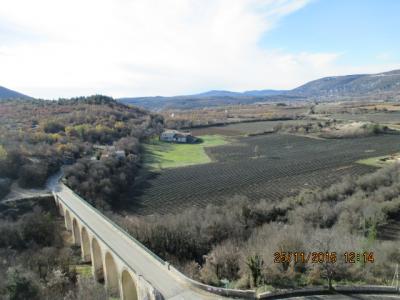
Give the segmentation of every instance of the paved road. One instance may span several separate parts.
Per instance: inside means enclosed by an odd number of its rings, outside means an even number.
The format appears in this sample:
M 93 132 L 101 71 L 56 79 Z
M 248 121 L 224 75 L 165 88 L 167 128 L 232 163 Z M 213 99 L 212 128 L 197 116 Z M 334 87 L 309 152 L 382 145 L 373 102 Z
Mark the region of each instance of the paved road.
M 333 295 L 317 296 L 295 297 L 291 298 L 287 298 L 285 299 L 296 300 L 398 300 L 400 299 L 400 295 L 362 295 L 359 294 L 355 295 Z
M 63 185 L 60 185 L 54 188 L 54 190 L 64 203 L 74 212 L 79 212 L 80 223 L 84 223 L 93 231 L 115 251 L 125 262 L 130 267 L 153 285 L 157 290 L 161 292 L 165 299 L 221 299 L 222 297 L 214 295 L 187 285 L 184 281 L 180 281 L 167 268 L 155 259 L 150 257 L 146 252 L 125 236 L 120 232 L 116 232 L 116 230 L 111 224 L 104 220 L 102 216 L 89 208 L 88 204 L 81 200 L 69 189 Z

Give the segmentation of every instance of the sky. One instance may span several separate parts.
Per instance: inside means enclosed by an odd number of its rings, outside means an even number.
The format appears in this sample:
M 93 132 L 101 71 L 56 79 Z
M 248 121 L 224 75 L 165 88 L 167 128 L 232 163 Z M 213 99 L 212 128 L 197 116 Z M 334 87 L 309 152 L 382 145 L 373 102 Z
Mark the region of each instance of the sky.
M 0 0 L 0 85 L 34 97 L 50 99 L 96 94 L 103 94 L 115 97 L 130 97 L 162 95 L 166 96 L 198 93 L 214 89 L 237 91 L 264 89 L 290 89 L 320 77 L 360 73 L 376 73 L 400 68 L 400 41 L 398 37 L 400 1 L 394 0 L 34 0 Z

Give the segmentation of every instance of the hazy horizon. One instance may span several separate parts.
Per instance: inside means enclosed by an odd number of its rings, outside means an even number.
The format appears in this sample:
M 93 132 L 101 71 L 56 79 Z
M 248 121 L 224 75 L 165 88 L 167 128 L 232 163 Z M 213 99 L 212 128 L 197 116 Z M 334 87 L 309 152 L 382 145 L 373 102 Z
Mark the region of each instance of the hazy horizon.
M 106 94 L 117 98 L 124 97 L 167 96 L 196 94 L 212 90 L 225 90 L 237 92 L 267 89 L 291 89 L 321 77 L 365 73 L 378 73 L 400 68 L 400 43 L 396 38 L 396 30 L 400 25 L 400 21 L 395 15 L 400 7 L 400 3 L 388 0 L 378 2 L 374 1 L 281 0 L 205 1 L 186 0 L 152 1 L 129 0 L 111 1 L 63 1 L 55 3 L 49 0 L 40 0 L 33 2 L 26 0 L 7 1 L 0 7 L 0 85 L 34 97 L 51 99 L 94 94 Z

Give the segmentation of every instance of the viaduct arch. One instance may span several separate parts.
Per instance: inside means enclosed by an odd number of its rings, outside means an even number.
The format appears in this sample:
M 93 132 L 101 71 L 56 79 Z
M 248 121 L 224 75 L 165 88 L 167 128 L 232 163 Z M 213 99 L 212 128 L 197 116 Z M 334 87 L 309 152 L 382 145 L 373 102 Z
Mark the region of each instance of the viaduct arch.
M 122 289 L 122 299 L 124 300 L 133 299 L 131 300 L 136 300 L 138 299 L 137 290 L 135 283 L 132 277 L 127 270 L 123 270 L 121 279 Z
M 98 242 L 96 238 L 92 238 L 92 266 L 94 277 L 98 282 L 104 282 L 104 272 L 102 255 L 102 251 Z
M 68 210 L 66 210 L 65 217 L 65 222 L 66 228 L 67 230 L 71 230 L 72 229 L 71 218 L 70 214 Z
M 71 232 L 73 243 L 81 247 L 82 257 L 82 262 L 91 263 L 92 267 L 92 273 L 96 281 L 100 283 L 104 283 L 107 291 L 110 297 L 118 297 L 123 300 L 136 300 L 140 299 L 157 300 L 162 298 L 157 297 L 151 292 L 152 288 L 148 284 L 144 284 L 140 291 L 139 288 L 139 279 L 136 273 L 129 270 L 112 254 L 102 240 L 86 226 L 82 224 L 82 220 L 70 210 L 56 197 L 56 204 L 61 216 L 65 217 L 65 226 L 67 230 Z
M 107 252 L 105 256 L 105 260 L 106 280 L 106 284 L 110 295 L 115 296 L 119 296 L 119 277 L 116 264 L 112 255 L 108 252 Z
M 135 274 L 129 271 L 124 267 L 119 268 L 113 254 L 106 250 L 106 249 L 95 235 L 88 230 L 85 226 L 79 225 L 79 221 L 67 208 L 63 207 L 61 202 L 57 201 L 57 205 L 62 216 L 64 216 L 66 229 L 70 231 L 72 235 L 74 244 L 81 246 L 82 256 L 82 261 L 84 262 L 91 263 L 93 276 L 99 283 L 105 283 L 106 288 L 110 296 L 119 297 L 123 300 L 130 300 L 147 299 L 151 300 L 157 298 L 150 295 L 148 290 L 144 289 L 144 297 L 139 298 L 138 280 Z
M 81 240 L 82 252 L 82 260 L 85 262 L 91 262 L 91 252 L 90 241 L 88 233 L 85 227 L 82 227 L 81 233 L 81 237 L 82 241 Z
M 73 218 L 72 226 L 73 238 L 74 244 L 79 246 L 80 244 L 81 246 L 81 238 L 80 231 L 76 218 Z

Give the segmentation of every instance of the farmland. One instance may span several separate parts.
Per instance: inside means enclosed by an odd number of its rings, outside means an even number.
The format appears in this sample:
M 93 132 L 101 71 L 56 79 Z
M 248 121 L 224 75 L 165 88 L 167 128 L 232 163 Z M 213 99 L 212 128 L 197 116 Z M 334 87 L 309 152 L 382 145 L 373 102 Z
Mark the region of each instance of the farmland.
M 221 146 L 206 148 L 206 152 L 213 162 L 211 163 L 164 170 L 152 175 L 145 185 L 135 187 L 136 193 L 132 200 L 135 205 L 135 211 L 140 214 L 161 213 L 173 213 L 189 207 L 203 207 L 210 203 L 218 204 L 237 195 L 243 195 L 254 201 L 265 199 L 269 201 L 277 201 L 286 196 L 293 195 L 304 189 L 314 189 L 328 186 L 340 180 L 347 175 L 352 177 L 372 172 L 376 169 L 372 166 L 355 163 L 359 160 L 399 152 L 400 148 L 400 135 L 383 135 L 354 139 L 342 139 L 320 140 L 297 136 L 280 134 L 270 134 L 261 136 L 245 137 L 237 137 L 234 142 Z
M 194 135 L 211 134 L 215 134 L 215 133 L 224 135 L 233 136 L 237 135 L 238 136 L 242 135 L 255 134 L 272 131 L 278 124 L 297 125 L 307 124 L 313 121 L 307 120 L 288 120 L 284 121 L 267 121 L 247 122 L 241 123 L 231 124 L 224 126 L 214 127 L 210 127 L 191 130 Z
M 394 111 L 390 112 L 384 112 L 368 113 L 360 114 L 342 113 L 332 114 L 329 118 L 334 118 L 338 120 L 350 121 L 369 121 L 379 123 L 387 124 L 391 124 L 395 125 L 400 123 L 400 112 L 398 111 Z

